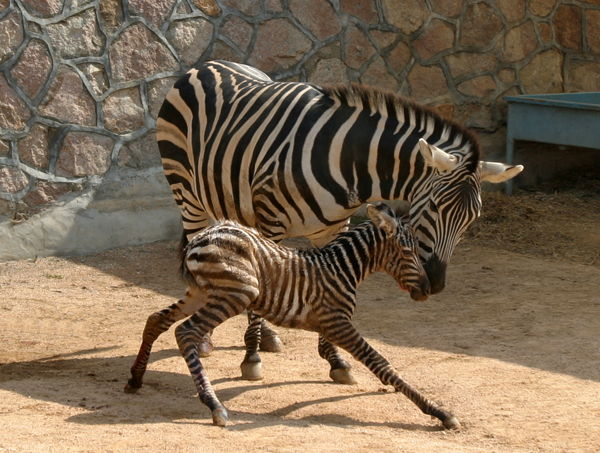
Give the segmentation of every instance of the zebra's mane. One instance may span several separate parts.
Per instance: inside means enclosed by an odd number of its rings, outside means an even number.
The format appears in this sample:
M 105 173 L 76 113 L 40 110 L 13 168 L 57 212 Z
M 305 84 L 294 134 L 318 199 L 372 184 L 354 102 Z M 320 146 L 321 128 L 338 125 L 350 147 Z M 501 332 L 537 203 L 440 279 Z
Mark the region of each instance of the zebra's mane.
M 461 124 L 443 117 L 433 109 L 400 95 L 374 87 L 354 83 L 347 85 L 326 85 L 318 87 L 321 92 L 333 100 L 352 107 L 366 109 L 383 116 L 397 119 L 408 117 L 407 113 L 412 113 L 418 123 L 433 121 L 436 127 L 441 127 L 448 131 L 451 137 L 459 136 L 463 142 L 469 142 L 468 151 L 465 155 L 466 166 L 471 172 L 475 172 L 481 157 L 481 146 L 475 134 Z

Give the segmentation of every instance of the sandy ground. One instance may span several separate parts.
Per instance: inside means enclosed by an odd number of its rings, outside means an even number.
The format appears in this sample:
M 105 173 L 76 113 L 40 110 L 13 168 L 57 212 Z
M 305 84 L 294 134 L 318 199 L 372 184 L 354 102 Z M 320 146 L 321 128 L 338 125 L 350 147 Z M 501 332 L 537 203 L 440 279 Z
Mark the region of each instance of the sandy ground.
M 176 243 L 162 243 L 119 249 L 87 257 L 53 258 L 0 263 L 0 451 L 19 452 L 73 451 L 132 452 L 317 451 L 338 452 L 596 452 L 600 450 L 600 267 L 547 257 L 527 256 L 465 241 L 459 245 L 450 266 L 446 291 L 422 303 L 412 302 L 386 274 L 375 274 L 360 287 L 355 324 L 371 344 L 385 355 L 409 382 L 456 415 L 462 424 L 460 431 L 444 431 L 438 421 L 422 414 L 407 398 L 383 386 L 366 368 L 351 359 L 358 385 L 345 387 L 329 381 L 327 364 L 317 354 L 315 333 L 279 329 L 286 348 L 283 354 L 262 354 L 265 379 L 257 383 L 239 379 L 246 319 L 242 315 L 227 322 L 215 332 L 216 352 L 203 362 L 219 397 L 229 411 L 231 424 L 224 428 L 213 427 L 208 409 L 200 403 L 187 369 L 170 330 L 157 341 L 143 388 L 135 396 L 123 392 L 148 314 L 172 304 L 185 290 L 177 276 Z

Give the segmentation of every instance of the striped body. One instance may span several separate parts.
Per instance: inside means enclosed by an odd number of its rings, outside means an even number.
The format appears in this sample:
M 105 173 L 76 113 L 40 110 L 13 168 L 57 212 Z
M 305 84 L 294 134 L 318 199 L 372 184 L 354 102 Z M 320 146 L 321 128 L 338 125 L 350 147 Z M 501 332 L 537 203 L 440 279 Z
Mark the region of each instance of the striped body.
M 480 214 L 480 182 L 493 173 L 497 180 L 507 179 L 521 170 L 507 171 L 508 167 L 490 167 L 480 161 L 480 147 L 474 135 L 460 125 L 443 119 L 432 111 L 395 95 L 356 85 L 348 87 L 319 87 L 311 84 L 274 82 L 265 74 L 246 65 L 216 61 L 193 68 L 181 78 L 167 96 L 157 120 L 157 137 L 165 173 L 182 213 L 184 245 L 214 220 L 231 219 L 258 229 L 263 235 L 277 241 L 286 237 L 305 236 L 318 245 L 323 245 L 343 229 L 349 218 L 363 203 L 398 199 L 411 201 L 411 219 L 419 240 L 419 252 L 431 282 L 432 294 L 441 291 L 445 284 L 446 265 L 456 244 L 467 227 Z
M 454 416 L 428 400 L 404 381 L 390 363 L 366 342 L 350 322 L 355 308 L 356 290 L 361 281 L 375 271 L 382 270 L 390 275 L 417 300 L 426 300 L 429 290 L 429 282 L 420 260 L 412 229 L 402 224 L 389 209 L 367 206 L 370 220 L 341 235 L 322 249 L 297 250 L 281 246 L 262 236 L 255 230 L 230 221 L 221 222 L 193 238 L 187 247 L 182 265 L 182 272 L 188 283 L 187 295 L 176 304 L 149 317 L 138 357 L 132 368 L 132 377 L 125 390 L 131 392 L 140 388 L 153 341 L 174 322 L 189 316 L 176 330 L 177 342 L 198 389 L 200 399 L 211 409 L 215 425 L 224 425 L 227 421 L 227 412 L 215 395 L 198 356 L 198 343 L 203 336 L 226 320 L 248 309 L 277 325 L 314 331 L 320 333 L 319 354 L 330 362 L 332 378 L 351 367 L 340 357 L 336 346 L 342 347 L 365 365 L 384 383 L 405 394 L 424 412 L 440 419 L 448 429 L 460 426 Z M 260 363 L 258 348 L 259 336 L 245 334 L 246 354 L 242 367 L 255 367 Z M 256 319 L 249 328 L 258 326 Z

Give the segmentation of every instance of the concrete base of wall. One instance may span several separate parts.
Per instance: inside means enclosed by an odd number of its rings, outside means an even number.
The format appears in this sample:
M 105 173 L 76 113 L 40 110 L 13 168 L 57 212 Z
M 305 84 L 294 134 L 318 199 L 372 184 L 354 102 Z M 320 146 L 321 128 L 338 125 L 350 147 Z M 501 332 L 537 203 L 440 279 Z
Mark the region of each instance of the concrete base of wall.
M 117 247 L 153 242 L 158 240 L 177 239 L 181 236 L 180 212 L 174 201 L 161 167 L 132 174 L 107 174 L 100 183 L 91 187 L 84 193 L 66 195 L 54 206 L 19 223 L 4 219 L 0 224 L 0 261 L 49 256 L 82 255 Z

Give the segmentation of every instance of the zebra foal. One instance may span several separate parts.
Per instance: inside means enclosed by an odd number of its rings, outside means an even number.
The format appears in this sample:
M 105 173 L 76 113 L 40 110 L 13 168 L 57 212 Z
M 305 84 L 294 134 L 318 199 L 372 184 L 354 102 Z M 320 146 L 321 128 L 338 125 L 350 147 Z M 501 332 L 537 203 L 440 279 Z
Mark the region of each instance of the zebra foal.
M 224 221 L 208 228 L 193 238 L 186 248 L 182 264 L 182 273 L 188 284 L 187 294 L 174 305 L 150 316 L 147 321 L 139 354 L 131 370 L 132 377 L 124 388 L 131 394 L 141 387 L 153 341 L 176 321 L 190 317 L 176 328 L 175 334 L 180 351 L 186 361 L 202 402 L 210 408 L 214 425 L 223 426 L 228 422 L 227 412 L 216 396 L 199 358 L 198 345 L 206 333 L 246 309 L 254 314 L 249 330 L 259 331 L 245 335 L 246 355 L 242 364 L 242 374 L 255 373 L 260 364 L 258 353 L 261 317 L 279 326 L 319 332 L 319 354 L 331 364 L 330 376 L 337 381 L 337 372 L 349 371 L 350 365 L 339 356 L 337 347 L 341 347 L 366 366 L 386 385 L 390 385 L 413 401 L 424 413 L 437 417 L 448 429 L 460 427 L 459 422 L 452 414 L 438 407 L 405 382 L 387 360 L 368 344 L 351 323 L 356 304 L 356 290 L 361 281 L 375 271 L 384 271 L 396 279 L 401 288 L 406 289 L 414 300 L 427 300 L 430 284 L 418 254 L 418 246 L 412 228 L 404 223 L 385 205 L 379 208 L 368 205 L 369 220 L 344 233 L 325 247 L 318 249 L 299 250 L 282 246 L 262 236 L 255 230 L 231 221 Z

